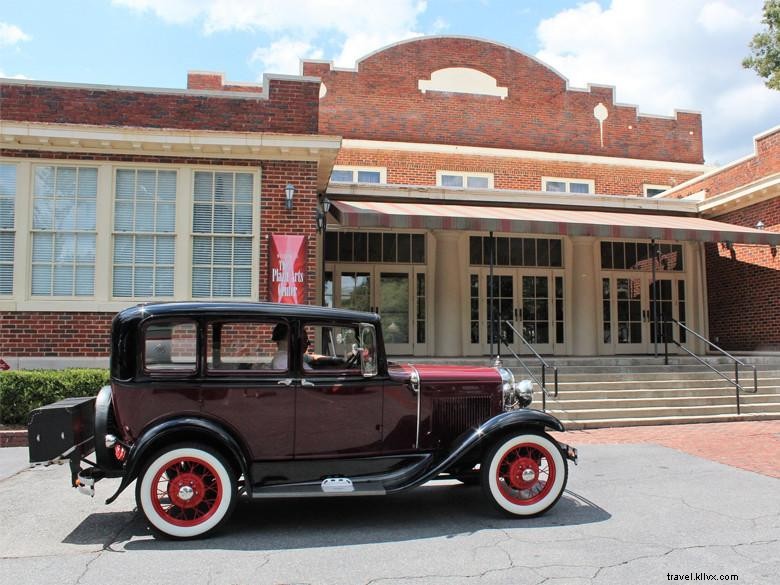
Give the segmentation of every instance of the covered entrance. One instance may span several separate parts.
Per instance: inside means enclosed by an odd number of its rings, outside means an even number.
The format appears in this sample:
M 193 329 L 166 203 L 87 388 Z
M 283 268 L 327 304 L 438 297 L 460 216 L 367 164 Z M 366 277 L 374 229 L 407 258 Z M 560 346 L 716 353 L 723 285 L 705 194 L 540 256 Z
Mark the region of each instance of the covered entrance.
M 442 356 L 488 355 L 496 352 L 496 340 L 492 337 L 491 316 L 502 323 L 502 335 L 519 354 L 529 350 L 515 338 L 521 335 L 536 351 L 549 355 L 608 355 L 653 352 L 664 336 L 659 323 L 673 318 L 706 335 L 706 303 L 704 297 L 701 242 L 726 242 L 780 245 L 779 234 L 688 216 L 582 210 L 371 201 L 334 201 L 332 209 L 342 237 L 357 228 L 383 230 L 370 237 L 417 237 L 420 244 L 415 261 L 413 250 L 405 267 L 389 261 L 357 266 L 326 250 L 326 258 L 338 261 L 326 264 L 325 287 L 335 305 L 366 308 L 381 311 L 391 354 Z M 678 327 L 667 322 L 666 328 L 683 344 L 699 344 Z M 327 245 L 343 248 L 340 240 Z

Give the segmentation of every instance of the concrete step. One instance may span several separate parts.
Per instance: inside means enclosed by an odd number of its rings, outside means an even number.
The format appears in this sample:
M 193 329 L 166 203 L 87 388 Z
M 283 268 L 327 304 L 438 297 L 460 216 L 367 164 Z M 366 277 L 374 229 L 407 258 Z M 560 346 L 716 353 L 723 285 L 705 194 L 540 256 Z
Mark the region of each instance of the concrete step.
M 734 385 L 717 377 L 713 379 L 680 379 L 676 378 L 645 380 L 616 380 L 608 379 L 593 381 L 559 381 L 559 393 L 568 394 L 573 391 L 581 392 L 588 391 L 639 390 L 667 389 L 671 388 L 682 389 L 713 388 L 724 389 L 733 389 Z M 758 378 L 759 391 L 763 389 L 780 391 L 780 378 Z M 741 380 L 742 384 L 752 389 L 752 379 Z M 548 388 L 553 386 L 549 383 Z
M 744 413 L 740 415 L 732 414 L 722 414 L 702 416 L 664 416 L 641 418 L 629 418 L 609 419 L 605 418 L 591 419 L 585 419 L 574 421 L 560 417 L 567 430 L 637 426 L 647 426 L 660 425 L 709 423 L 747 421 L 780 420 L 780 415 L 772 413 Z
M 552 404 L 548 403 L 548 412 L 564 420 L 599 420 L 678 417 L 683 416 L 689 417 L 718 415 L 723 414 L 736 414 L 736 406 L 733 402 L 731 406 L 723 405 L 688 406 L 672 406 L 668 405 L 649 407 L 625 408 L 588 408 L 572 410 L 565 406 L 561 409 L 553 408 Z M 780 402 L 774 403 L 761 402 L 749 404 L 742 403 L 741 411 L 747 414 L 773 414 L 780 418 Z
M 721 380 L 720 376 L 711 371 L 699 369 L 685 372 L 652 371 L 646 372 L 626 372 L 622 371 L 600 372 L 581 372 L 577 373 L 567 372 L 560 372 L 558 377 L 559 383 L 570 382 L 583 382 L 607 380 L 618 381 L 646 381 L 675 379 L 679 380 L 692 379 L 702 379 Z M 773 378 L 780 378 L 780 371 L 762 371 L 758 373 L 758 379 Z M 525 378 L 529 377 L 525 370 L 512 368 L 512 371 L 517 378 Z M 752 381 L 752 371 L 748 376 L 740 371 L 740 381 Z M 553 377 L 549 370 L 545 378 L 552 384 Z M 733 372 L 723 371 L 723 375 L 733 378 Z M 541 374 L 532 369 L 533 374 L 541 380 Z
M 548 396 L 548 400 L 556 400 L 562 403 L 574 400 L 610 400 L 614 403 L 626 399 L 654 398 L 659 399 L 670 399 L 678 397 L 704 397 L 708 396 L 719 397 L 725 396 L 733 398 L 735 394 L 733 387 L 721 388 L 702 387 L 698 388 L 662 388 L 646 389 L 640 387 L 633 389 L 600 389 L 560 391 L 557 398 Z M 748 398 L 762 396 L 769 401 L 780 399 L 780 388 L 775 387 L 771 388 L 759 388 L 758 393 L 741 393 L 741 397 Z M 541 401 L 541 393 L 537 390 L 534 398 Z
M 585 410 L 590 411 L 598 410 L 609 411 L 616 410 L 633 411 L 646 408 L 670 408 L 722 406 L 728 409 L 736 408 L 735 395 L 704 395 L 696 396 L 633 397 L 621 399 L 617 401 L 613 398 L 593 399 L 573 399 L 568 397 L 546 402 L 549 410 L 559 408 L 569 413 Z M 744 395 L 740 397 L 741 406 L 761 404 L 780 407 L 780 394 L 771 396 L 761 395 Z M 540 405 L 541 401 L 535 403 Z

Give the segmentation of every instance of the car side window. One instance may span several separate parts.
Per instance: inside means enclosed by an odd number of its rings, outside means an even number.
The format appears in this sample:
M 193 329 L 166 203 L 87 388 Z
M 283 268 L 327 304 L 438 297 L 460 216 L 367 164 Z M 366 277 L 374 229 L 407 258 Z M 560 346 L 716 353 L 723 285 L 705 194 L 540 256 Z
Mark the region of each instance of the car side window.
M 359 343 L 359 325 L 355 324 L 306 324 L 303 330 L 305 334 L 301 340 L 304 346 L 303 363 L 305 375 L 361 375 L 358 351 Z
M 144 340 L 144 370 L 151 372 L 158 372 L 195 373 L 197 366 L 197 323 L 189 321 L 151 323 L 145 327 L 143 332 Z
M 251 322 L 244 321 L 240 322 L 222 322 L 209 324 L 207 334 L 207 371 L 223 373 L 240 372 L 253 372 L 280 373 L 288 370 L 289 358 L 289 327 L 284 322 L 263 321 Z

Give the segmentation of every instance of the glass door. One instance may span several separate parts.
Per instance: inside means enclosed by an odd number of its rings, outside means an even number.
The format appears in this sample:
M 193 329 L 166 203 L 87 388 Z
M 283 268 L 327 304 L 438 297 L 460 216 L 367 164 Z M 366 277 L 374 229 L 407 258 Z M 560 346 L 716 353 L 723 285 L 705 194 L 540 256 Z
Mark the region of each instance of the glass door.
M 388 355 L 426 355 L 427 339 L 426 273 L 423 267 L 409 267 L 381 265 L 374 266 L 338 264 L 325 270 L 326 305 L 362 311 L 378 312 L 382 317 L 382 324 L 385 346 Z
M 664 319 L 673 318 L 685 322 L 685 279 L 681 276 L 659 276 L 654 283 L 650 274 L 634 274 L 617 274 L 602 278 L 601 339 L 605 352 L 615 354 L 654 353 L 656 340 L 662 352 L 664 326 L 668 335 L 675 332 L 677 341 L 686 342 L 685 331 L 670 324 L 662 325 Z M 657 314 L 658 324 L 654 326 L 654 301 Z
M 520 341 L 508 322 L 530 343 L 537 352 L 551 354 L 564 347 L 564 297 L 563 274 L 547 270 L 494 269 L 492 280 L 493 291 L 491 296 L 491 278 L 488 269 L 478 269 L 469 274 L 469 322 L 467 346 L 471 355 L 488 355 L 491 350 L 491 342 L 495 353 L 498 339 L 494 339 L 489 325 L 491 316 L 491 299 L 494 319 L 501 323 L 501 335 L 517 354 L 529 353 L 527 346 Z M 507 353 L 502 345 L 501 353 Z

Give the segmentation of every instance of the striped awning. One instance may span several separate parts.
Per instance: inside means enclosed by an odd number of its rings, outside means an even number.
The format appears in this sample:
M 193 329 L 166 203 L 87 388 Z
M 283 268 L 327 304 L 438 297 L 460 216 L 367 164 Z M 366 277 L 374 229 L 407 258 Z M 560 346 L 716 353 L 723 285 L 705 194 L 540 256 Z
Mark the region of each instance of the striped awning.
M 780 245 L 780 233 L 754 229 L 700 218 L 680 216 L 597 211 L 457 205 L 452 204 L 333 201 L 331 212 L 342 226 L 358 228 L 373 227 L 486 231 L 577 236 L 593 236 L 603 238 L 623 238 Z

